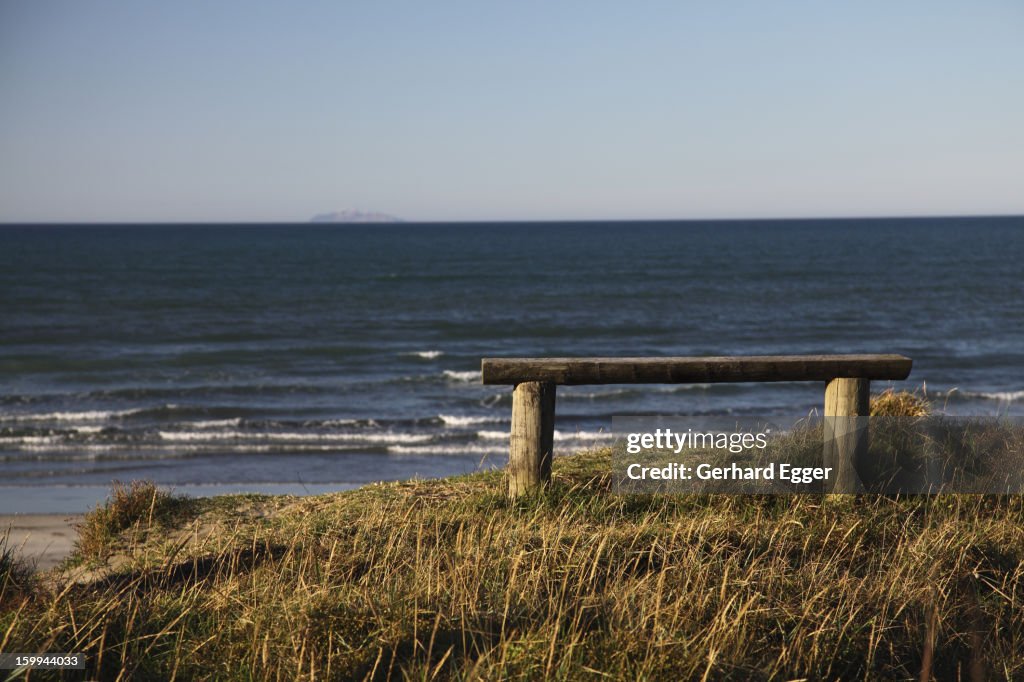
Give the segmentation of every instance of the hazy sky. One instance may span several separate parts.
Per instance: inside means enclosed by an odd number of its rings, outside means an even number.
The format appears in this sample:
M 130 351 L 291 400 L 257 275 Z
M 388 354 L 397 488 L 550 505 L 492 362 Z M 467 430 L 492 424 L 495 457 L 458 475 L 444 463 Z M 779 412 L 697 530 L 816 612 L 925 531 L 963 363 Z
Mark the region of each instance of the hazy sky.
M 483 2 L 329 2 L 0 0 L 0 221 L 305 220 L 315 213 L 354 208 L 387 212 L 413 220 L 683 218 L 1002 213 L 1024 213 L 1024 3 L 1019 0 L 837 2 Z

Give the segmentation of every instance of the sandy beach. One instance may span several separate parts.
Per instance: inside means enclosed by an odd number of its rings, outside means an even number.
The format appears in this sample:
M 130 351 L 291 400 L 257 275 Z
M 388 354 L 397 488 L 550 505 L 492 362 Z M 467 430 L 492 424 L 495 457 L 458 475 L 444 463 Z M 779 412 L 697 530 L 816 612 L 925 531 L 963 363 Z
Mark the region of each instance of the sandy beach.
M 77 535 L 72 525 L 83 518 L 79 515 L 45 514 L 17 514 L 15 515 L 0 515 L 0 536 L 9 532 L 8 545 L 14 548 L 17 555 L 27 561 L 40 571 L 45 571 L 55 566 L 71 553 Z

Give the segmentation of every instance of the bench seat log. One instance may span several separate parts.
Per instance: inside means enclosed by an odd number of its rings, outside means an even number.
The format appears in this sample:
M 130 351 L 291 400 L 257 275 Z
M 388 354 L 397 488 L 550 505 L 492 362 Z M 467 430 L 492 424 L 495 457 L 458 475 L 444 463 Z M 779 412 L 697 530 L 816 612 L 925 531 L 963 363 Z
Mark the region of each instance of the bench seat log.
M 514 498 L 540 488 L 550 479 L 553 440 L 556 385 L 597 384 L 775 382 L 826 381 L 824 414 L 826 419 L 824 459 L 837 472 L 832 482 L 835 490 L 854 492 L 860 488 L 854 464 L 867 448 L 867 423 L 857 418 L 869 416 L 870 380 L 905 380 L 911 371 L 912 359 L 892 354 L 866 355 L 813 355 L 695 357 L 483 358 L 481 379 L 484 384 L 513 385 L 513 406 L 508 477 L 509 495 Z
M 483 358 L 482 363 L 482 380 L 484 384 L 512 385 L 526 381 L 539 381 L 565 385 L 606 384 L 765 382 L 798 381 L 829 381 L 837 377 L 876 380 L 903 380 L 910 374 L 912 359 L 899 355 L 808 355 L 799 356 L 656 357 L 591 358 Z

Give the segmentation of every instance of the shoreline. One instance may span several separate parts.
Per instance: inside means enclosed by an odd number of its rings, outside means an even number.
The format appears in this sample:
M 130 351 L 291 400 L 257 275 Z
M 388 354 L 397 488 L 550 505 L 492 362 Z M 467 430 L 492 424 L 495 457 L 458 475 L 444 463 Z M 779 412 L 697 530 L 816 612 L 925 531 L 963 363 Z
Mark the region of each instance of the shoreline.
M 111 483 L 103 485 L 67 486 L 53 485 L 18 486 L 0 485 L 0 518 L 31 515 L 80 516 L 105 502 L 111 492 Z M 258 494 L 308 496 L 357 488 L 367 483 L 303 483 L 299 482 L 263 483 L 167 484 L 157 481 L 157 485 L 173 494 L 199 498 L 251 493 Z
M 13 550 L 16 557 L 27 562 L 37 572 L 49 571 L 71 554 L 78 536 L 74 526 L 83 518 L 81 514 L 0 514 L 0 537 L 7 536 L 7 547 Z

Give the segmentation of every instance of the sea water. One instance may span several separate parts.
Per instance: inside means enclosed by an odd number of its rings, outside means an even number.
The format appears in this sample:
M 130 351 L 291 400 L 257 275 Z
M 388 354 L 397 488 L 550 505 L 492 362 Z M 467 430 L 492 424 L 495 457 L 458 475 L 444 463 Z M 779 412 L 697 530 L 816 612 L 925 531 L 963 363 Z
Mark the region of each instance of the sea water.
M 517 224 L 0 226 L 0 511 L 77 511 L 101 498 L 112 480 L 148 479 L 194 494 L 246 490 L 299 493 L 341 489 L 379 480 L 440 476 L 502 466 L 507 455 L 511 388 L 480 385 L 482 356 L 624 356 L 838 353 L 902 353 L 915 360 L 907 382 L 874 382 L 873 388 L 923 389 L 942 409 L 955 414 L 1024 414 L 1024 218 L 931 218 L 923 219 Z M 559 387 L 557 403 L 556 454 L 607 443 L 612 415 L 761 415 L 799 418 L 821 408 L 824 387 L 815 383 Z

